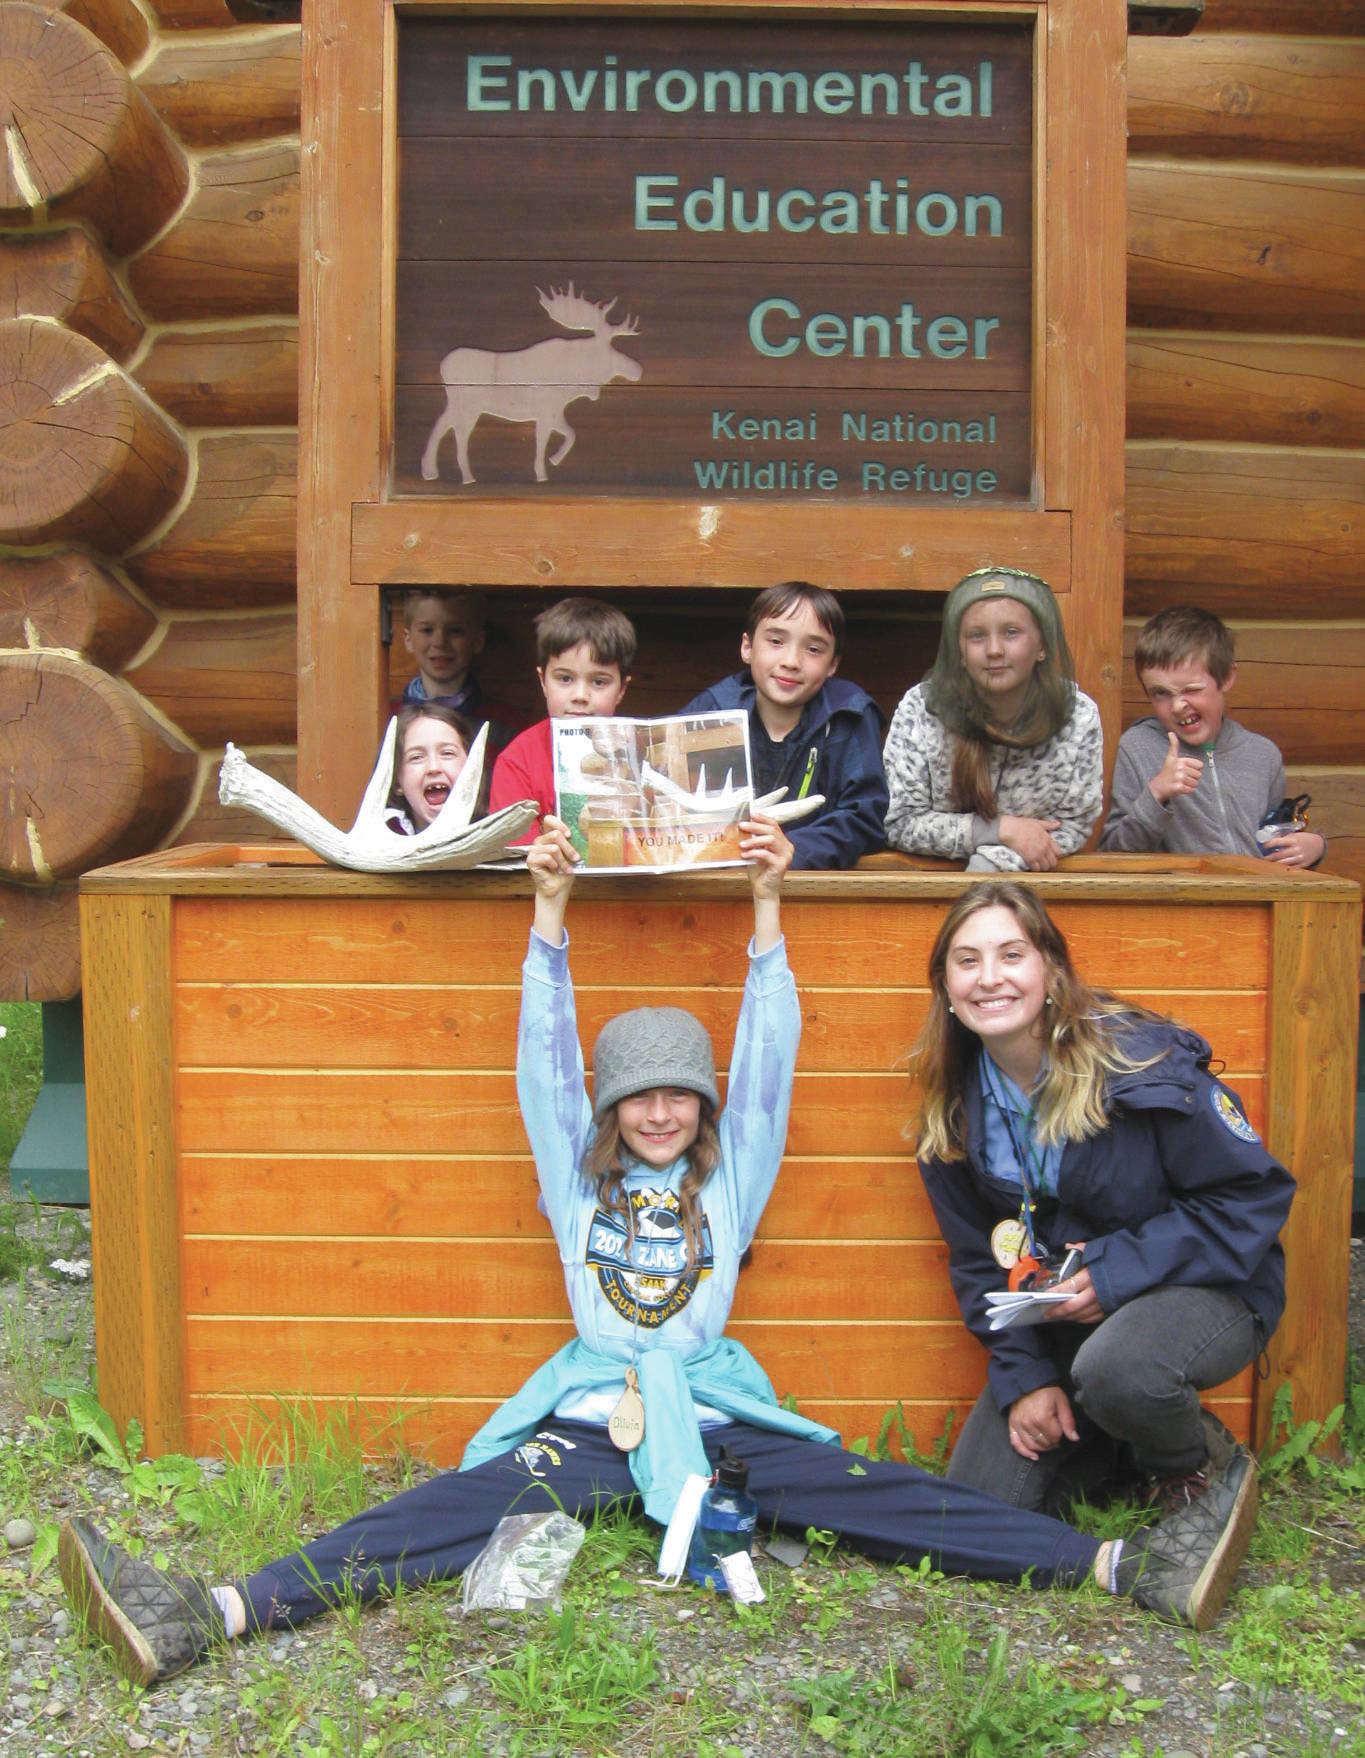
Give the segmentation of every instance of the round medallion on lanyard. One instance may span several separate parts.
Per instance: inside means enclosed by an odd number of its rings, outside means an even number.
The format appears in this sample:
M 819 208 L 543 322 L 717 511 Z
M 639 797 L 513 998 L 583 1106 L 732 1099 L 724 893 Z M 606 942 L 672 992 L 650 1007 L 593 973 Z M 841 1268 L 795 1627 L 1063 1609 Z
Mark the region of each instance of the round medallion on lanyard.
M 1009 1217 L 998 1222 L 993 1228 L 990 1235 L 990 1249 L 995 1260 L 1002 1269 L 1012 1270 L 1024 1252 L 1027 1241 L 1027 1233 L 1023 1221 L 1015 1217 Z

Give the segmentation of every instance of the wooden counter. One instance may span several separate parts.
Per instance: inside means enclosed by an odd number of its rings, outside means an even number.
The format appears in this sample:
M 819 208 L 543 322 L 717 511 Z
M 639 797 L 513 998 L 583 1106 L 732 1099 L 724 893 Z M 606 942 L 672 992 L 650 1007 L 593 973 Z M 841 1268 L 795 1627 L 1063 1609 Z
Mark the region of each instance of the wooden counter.
M 556 1250 L 542 1217 L 512 1084 L 519 973 L 531 913 L 525 877 L 485 874 L 382 878 L 328 869 L 293 847 L 193 846 L 103 869 L 81 880 L 97 1348 L 101 1398 L 120 1424 L 137 1415 L 153 1452 L 257 1446 L 277 1427 L 282 1401 L 341 1415 L 378 1448 L 398 1440 L 452 1462 L 475 1427 L 571 1331 Z M 925 1446 L 980 1389 L 985 1356 L 964 1331 L 946 1279 L 946 1255 L 901 1131 L 914 1103 L 898 1061 L 923 1021 L 927 953 L 946 904 L 969 880 L 883 858 L 858 873 L 792 875 L 783 912 L 805 1020 L 786 1163 L 735 1302 L 732 1327 L 803 1410 L 859 1437 L 901 1403 L 908 1431 Z M 1277 1386 L 1292 1381 L 1297 1415 L 1320 1417 L 1342 1398 L 1361 892 L 1350 881 L 1270 872 L 1254 861 L 1092 856 L 1036 879 L 1088 980 L 1182 1018 L 1210 1039 L 1252 1121 L 1301 1183 L 1287 1235 L 1290 1298 L 1265 1381 L 1248 1371 L 1213 1399 L 1234 1430 L 1264 1439 Z M 751 913 L 744 877 L 581 879 L 569 918 L 583 1038 L 625 1006 L 674 1000 L 700 1015 L 728 1059 Z

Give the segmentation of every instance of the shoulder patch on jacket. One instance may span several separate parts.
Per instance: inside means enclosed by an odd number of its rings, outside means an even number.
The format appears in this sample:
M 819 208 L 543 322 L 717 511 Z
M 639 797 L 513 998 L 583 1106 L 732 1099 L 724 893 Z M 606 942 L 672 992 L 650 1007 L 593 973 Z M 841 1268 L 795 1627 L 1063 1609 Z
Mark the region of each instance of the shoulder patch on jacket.
M 1258 1144 L 1260 1139 L 1242 1112 L 1235 1096 L 1226 1088 L 1215 1082 L 1210 1087 L 1210 1100 L 1215 1114 L 1226 1129 L 1236 1137 L 1248 1143 Z

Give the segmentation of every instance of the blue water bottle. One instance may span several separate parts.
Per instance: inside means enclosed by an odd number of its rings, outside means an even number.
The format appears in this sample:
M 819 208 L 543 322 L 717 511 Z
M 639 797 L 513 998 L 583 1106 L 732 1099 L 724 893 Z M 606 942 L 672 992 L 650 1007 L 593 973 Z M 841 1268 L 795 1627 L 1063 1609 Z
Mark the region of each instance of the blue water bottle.
M 719 1558 L 738 1552 L 751 1554 L 758 1510 L 756 1501 L 747 1493 L 748 1463 L 733 1456 L 727 1447 L 721 1455 L 713 1481 L 702 1497 L 689 1551 L 688 1572 L 691 1579 L 720 1593 L 729 1591 L 719 1563 Z

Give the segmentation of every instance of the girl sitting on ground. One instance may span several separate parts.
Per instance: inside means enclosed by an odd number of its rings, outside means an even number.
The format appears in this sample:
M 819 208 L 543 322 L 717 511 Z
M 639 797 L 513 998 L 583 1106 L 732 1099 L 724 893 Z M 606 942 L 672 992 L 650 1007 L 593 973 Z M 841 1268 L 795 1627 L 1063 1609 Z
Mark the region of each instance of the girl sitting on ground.
M 989 568 L 970 573 L 950 592 L 943 616 L 938 656 L 930 674 L 902 697 L 883 748 L 890 798 L 886 821 L 887 842 L 904 853 L 966 861 L 969 871 L 1048 870 L 1083 846 L 1101 809 L 1103 750 L 1098 708 L 1077 686 L 1056 600 L 1043 579 L 1013 568 Z
M 1260 1143 L 1234 1095 L 1209 1073 L 1210 1047 L 1190 1029 L 1091 989 L 1074 972 L 1066 942 L 1031 887 L 997 879 L 968 889 L 947 913 L 930 956 L 930 1012 L 912 1060 L 922 1089 L 916 1155 L 949 1252 L 952 1283 L 967 1324 L 989 1352 L 989 1379 L 957 1442 L 947 1475 L 1021 1507 L 1064 1513 L 1079 1494 L 1093 1499 L 1137 1472 L 1166 1509 L 1202 1495 L 1236 1449 L 1231 1435 L 1200 1403 L 1200 1393 L 1240 1373 L 1262 1351 L 1284 1308 L 1284 1257 L 1277 1238 L 1292 1203 L 1293 1179 Z M 1079 1253 L 1043 1323 L 991 1331 L 988 1294 L 1075 1249 Z
M 1240 1458 L 1200 1503 L 1132 1540 L 1108 1543 L 896 1461 L 854 1458 L 830 1429 L 781 1407 L 763 1370 L 740 1343 L 724 1334 L 739 1267 L 780 1169 L 801 1019 L 780 925 L 780 886 L 794 851 L 779 826 L 757 814 L 740 827 L 754 901 L 754 929 L 724 1108 L 720 1104 L 710 1041 L 699 1020 L 675 1007 L 639 1008 L 610 1020 L 596 1039 L 594 1099 L 586 1091 L 563 925 L 577 858 L 564 825 L 551 816 L 526 857 L 536 890 L 517 1049 L 517 1090 L 549 1221 L 557 1241 L 577 1335 L 529 1379 L 471 1441 L 460 1470 L 441 1474 L 232 1584 L 164 1574 L 110 1543 L 83 1517 L 66 1522 L 58 1546 L 63 1582 L 80 1617 L 112 1645 L 122 1670 L 143 1685 L 182 1669 L 217 1643 L 315 1616 L 349 1594 L 364 1599 L 464 1571 L 505 1514 L 560 1510 L 585 1518 L 618 1504 L 667 1524 L 689 1474 L 710 1474 L 724 1447 L 745 1458 L 763 1526 L 832 1529 L 863 1554 L 997 1580 L 1074 1588 L 1094 1579 L 1170 1618 L 1207 1628 L 1224 1600 L 1253 1524 L 1255 1487 Z

